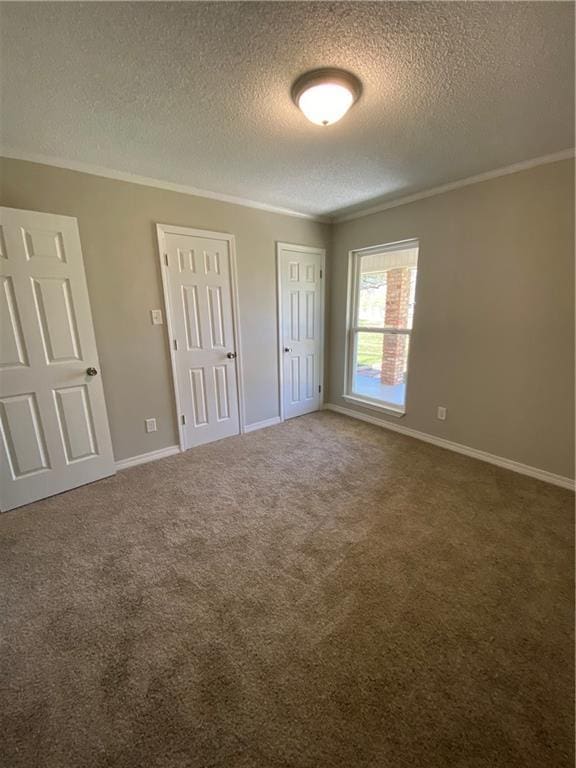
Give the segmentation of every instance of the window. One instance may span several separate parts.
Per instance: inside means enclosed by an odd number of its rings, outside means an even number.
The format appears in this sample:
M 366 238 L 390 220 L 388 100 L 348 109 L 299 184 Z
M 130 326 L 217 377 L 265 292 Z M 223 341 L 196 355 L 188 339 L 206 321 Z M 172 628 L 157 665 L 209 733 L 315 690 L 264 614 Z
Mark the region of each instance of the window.
M 418 241 L 413 240 L 351 252 L 347 367 L 345 397 L 400 414 L 405 413 L 407 373 L 415 300 L 418 252 Z

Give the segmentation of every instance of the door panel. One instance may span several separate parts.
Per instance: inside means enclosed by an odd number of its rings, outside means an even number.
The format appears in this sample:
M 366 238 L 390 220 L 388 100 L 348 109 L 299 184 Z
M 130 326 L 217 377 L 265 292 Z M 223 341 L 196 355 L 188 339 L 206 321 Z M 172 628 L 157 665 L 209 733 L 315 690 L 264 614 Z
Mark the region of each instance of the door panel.
M 0 295 L 0 368 L 8 368 L 28 365 L 23 336 L 14 291 L 12 276 L 2 276 L 2 291 Z
M 316 380 L 314 361 L 314 354 L 307 354 L 305 358 L 305 376 L 306 388 L 305 397 L 309 400 L 314 397 L 314 384 Z
M 97 447 L 86 384 L 54 390 L 62 438 L 67 464 L 97 454 Z
M 288 418 L 317 410 L 321 404 L 322 349 L 323 311 L 322 274 L 323 250 L 280 244 L 278 248 L 279 285 L 281 312 L 281 346 L 283 381 L 282 392 L 284 417 Z
M 66 259 L 62 232 L 45 228 L 30 228 L 20 227 L 20 232 L 23 240 L 25 251 L 25 255 L 28 260 L 35 260 L 40 259 L 44 261 L 55 261 L 61 263 L 66 263 Z
M 228 419 L 230 415 L 229 400 L 228 395 L 229 387 L 227 369 L 225 365 L 215 366 L 214 371 L 216 396 L 217 416 L 217 420 L 222 421 Z
M 208 294 L 209 312 L 212 348 L 221 348 L 225 346 L 226 342 L 224 334 L 224 323 L 222 309 L 221 289 L 220 286 L 213 287 L 209 286 L 207 290 Z
M 300 293 L 297 289 L 290 292 L 290 321 L 289 325 L 290 329 L 290 341 L 298 342 L 300 338 Z
M 39 326 L 44 346 L 46 361 L 50 364 L 81 359 L 81 354 L 69 280 L 60 278 L 32 279 Z
M 316 295 L 314 291 L 305 291 L 305 338 L 308 340 L 315 340 L 315 297 Z
M 182 272 L 187 270 L 192 272 L 196 272 L 195 251 L 191 249 L 187 250 L 178 248 L 177 250 L 178 258 L 178 262 L 179 268 Z
M 6 208 L 0 208 L 2 258 L 0 262 L 0 319 L 2 324 L 0 342 L 0 507 L 10 509 L 112 474 L 115 470 L 101 378 L 87 376 L 86 368 L 99 367 L 76 219 L 68 217 Z
M 6 244 L 5 245 L 4 229 L 3 225 L 0 225 L 0 259 L 7 259 Z
M 202 346 L 200 331 L 200 322 L 198 302 L 198 287 L 194 285 L 192 286 L 182 286 L 183 304 L 183 310 L 185 322 L 187 346 L 188 350 L 200 349 Z
M 14 477 L 18 478 L 50 468 L 44 438 L 42 432 L 36 399 L 34 393 L 29 393 L 1 399 L 1 413 L 2 431 L 11 470 Z
M 290 357 L 290 388 L 291 396 L 290 405 L 297 404 L 300 402 L 300 357 Z
M 235 357 L 229 358 L 228 354 L 235 354 L 231 275 L 231 258 L 228 241 L 209 236 L 166 232 L 163 239 L 165 252 L 164 277 L 169 303 L 170 326 L 176 381 L 180 403 L 184 447 L 189 448 L 239 433 L 238 375 Z

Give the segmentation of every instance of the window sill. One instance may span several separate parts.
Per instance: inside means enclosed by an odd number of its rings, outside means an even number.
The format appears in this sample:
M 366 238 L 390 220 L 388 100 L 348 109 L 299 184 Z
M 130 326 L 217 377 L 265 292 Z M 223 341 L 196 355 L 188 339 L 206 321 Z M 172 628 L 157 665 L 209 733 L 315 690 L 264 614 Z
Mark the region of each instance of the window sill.
M 399 407 L 395 407 L 388 404 L 379 403 L 373 400 L 361 398 L 356 396 L 348 395 L 343 395 L 343 399 L 350 403 L 375 410 L 385 414 L 399 418 L 403 417 L 405 414 L 405 410 Z

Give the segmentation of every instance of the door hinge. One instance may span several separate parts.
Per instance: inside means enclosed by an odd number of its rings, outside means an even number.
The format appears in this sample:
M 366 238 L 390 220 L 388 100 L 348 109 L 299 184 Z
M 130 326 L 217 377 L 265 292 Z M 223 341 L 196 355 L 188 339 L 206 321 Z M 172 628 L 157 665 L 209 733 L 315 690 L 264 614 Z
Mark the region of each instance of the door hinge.
M 318 392 L 321 393 L 322 391 L 322 387 L 320 384 L 318 387 Z
M 164 261 L 166 266 L 168 266 L 168 255 L 166 252 L 164 255 Z
M 320 279 L 322 279 L 323 275 L 323 271 L 324 270 L 320 269 Z
M 186 425 L 186 418 L 184 414 L 182 414 L 181 417 L 182 425 Z
M 178 343 L 176 338 L 173 339 L 173 344 L 174 350 L 178 351 Z

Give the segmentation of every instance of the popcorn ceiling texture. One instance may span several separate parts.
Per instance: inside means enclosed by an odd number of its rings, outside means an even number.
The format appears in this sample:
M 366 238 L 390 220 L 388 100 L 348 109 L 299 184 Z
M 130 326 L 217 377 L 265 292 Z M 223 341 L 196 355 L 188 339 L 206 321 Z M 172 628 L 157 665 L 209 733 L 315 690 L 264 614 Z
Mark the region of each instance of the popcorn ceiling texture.
M 574 10 L 571 3 L 283 3 L 10 3 L 1 5 L 3 74 L 2 142 L 4 151 L 91 164 L 316 214 L 334 212 L 371 199 L 387 200 L 573 146 Z M 361 78 L 365 92 L 343 122 L 325 129 L 310 124 L 289 99 L 291 82 L 305 70 L 326 65 L 348 68 Z

